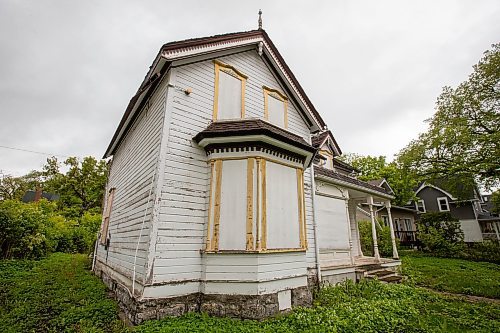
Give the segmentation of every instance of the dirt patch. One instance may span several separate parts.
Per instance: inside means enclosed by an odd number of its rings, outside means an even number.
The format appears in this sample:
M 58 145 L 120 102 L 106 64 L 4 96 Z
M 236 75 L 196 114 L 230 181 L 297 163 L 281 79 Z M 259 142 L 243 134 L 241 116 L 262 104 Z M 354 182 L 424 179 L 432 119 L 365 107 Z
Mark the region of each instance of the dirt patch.
M 419 287 L 427 290 L 437 293 L 441 295 L 464 299 L 470 302 L 477 303 L 482 302 L 486 302 L 500 305 L 500 299 L 478 296 L 463 294 L 440 291 L 433 289 L 425 287 Z

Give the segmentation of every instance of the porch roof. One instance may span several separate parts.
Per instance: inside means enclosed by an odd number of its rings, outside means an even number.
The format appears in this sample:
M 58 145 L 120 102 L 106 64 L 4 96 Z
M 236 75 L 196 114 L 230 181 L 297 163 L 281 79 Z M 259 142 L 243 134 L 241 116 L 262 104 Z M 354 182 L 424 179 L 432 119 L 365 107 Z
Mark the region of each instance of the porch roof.
M 388 199 L 394 199 L 394 197 L 390 194 L 383 188 L 378 186 L 372 185 L 364 181 L 348 176 L 342 174 L 329 169 L 317 166 L 314 166 L 315 177 L 320 178 L 333 183 L 362 192 L 374 195 L 380 197 Z

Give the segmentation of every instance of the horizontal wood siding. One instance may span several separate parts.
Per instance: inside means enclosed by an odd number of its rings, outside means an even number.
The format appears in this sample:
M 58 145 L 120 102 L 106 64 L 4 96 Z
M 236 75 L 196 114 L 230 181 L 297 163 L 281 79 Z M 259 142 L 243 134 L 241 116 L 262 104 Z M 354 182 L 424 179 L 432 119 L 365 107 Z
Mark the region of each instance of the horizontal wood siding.
M 97 253 L 98 259 L 131 279 L 133 274 L 136 245 L 139 240 L 138 252 L 136 262 L 136 279 L 140 282 L 144 281 L 144 268 L 146 264 L 152 213 L 154 188 L 150 197 L 149 196 L 158 159 L 165 108 L 166 82 L 162 82 L 140 114 L 124 138 L 114 155 L 107 187 L 116 189 L 113 201 L 109 227 L 110 235 L 110 245 L 108 251 L 100 244 Z M 140 239 L 141 227 L 144 217 L 145 217 L 143 230 Z
M 199 279 L 202 279 L 203 263 L 200 252 L 203 248 L 205 236 L 208 211 L 209 169 L 205 152 L 191 139 L 198 133 L 206 128 L 212 120 L 215 76 L 213 61 L 210 60 L 176 67 L 175 85 L 180 88 L 175 90 L 172 105 L 166 112 L 171 112 L 171 121 L 166 156 L 164 179 L 153 275 L 153 283 Z M 245 117 L 264 118 L 264 98 L 262 86 L 266 86 L 284 91 L 255 50 L 222 57 L 219 60 L 234 67 L 248 76 L 245 93 Z M 303 137 L 310 143 L 309 130 L 293 103 L 288 103 L 288 130 Z M 312 209 L 310 187 L 310 173 L 305 172 L 306 187 L 305 192 L 309 247 L 314 246 L 312 227 Z M 262 273 L 272 277 L 284 268 L 279 265 L 271 265 L 267 268 L 275 271 Z M 193 92 L 187 96 L 182 90 L 189 87 Z M 314 253 L 308 250 L 308 258 Z
M 303 252 L 291 252 L 289 253 L 242 254 L 217 254 L 207 255 L 206 260 L 206 281 L 232 281 L 259 282 L 298 276 L 303 276 L 307 274 L 305 258 Z

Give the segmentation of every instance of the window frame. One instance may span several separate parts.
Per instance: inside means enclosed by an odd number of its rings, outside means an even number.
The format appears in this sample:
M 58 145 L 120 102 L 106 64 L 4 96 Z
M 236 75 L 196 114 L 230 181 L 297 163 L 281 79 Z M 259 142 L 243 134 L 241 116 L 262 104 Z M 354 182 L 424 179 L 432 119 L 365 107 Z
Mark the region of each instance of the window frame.
M 334 156 L 330 151 L 322 149 L 323 150 L 320 150 L 319 154 L 327 158 L 327 164 L 329 161 L 328 169 L 332 170 L 334 169 L 333 160 Z
M 233 66 L 222 62 L 218 60 L 213 60 L 214 66 L 215 75 L 214 90 L 213 113 L 212 117 L 213 121 L 223 120 L 225 119 L 218 119 L 219 103 L 219 79 L 221 71 L 241 81 L 241 119 L 245 119 L 245 93 L 246 83 L 248 76 L 244 74 Z
M 288 129 L 288 97 L 282 92 L 276 89 L 265 86 L 262 86 L 264 97 L 264 117 L 266 121 L 269 121 L 269 97 L 277 99 L 283 103 L 284 109 L 284 113 L 283 115 L 284 119 L 283 123 L 285 129 Z
M 425 201 L 422 199 L 418 200 L 415 201 L 416 209 L 417 211 L 421 213 L 426 213 Z M 423 210 L 420 210 L 419 207 L 419 203 L 422 203 L 422 206 Z
M 437 202 L 439 211 L 442 212 L 449 212 L 450 210 L 449 202 L 447 197 L 437 197 Z M 445 200 L 447 209 L 445 210 L 444 211 L 441 207 L 441 202 L 439 202 L 443 199 Z

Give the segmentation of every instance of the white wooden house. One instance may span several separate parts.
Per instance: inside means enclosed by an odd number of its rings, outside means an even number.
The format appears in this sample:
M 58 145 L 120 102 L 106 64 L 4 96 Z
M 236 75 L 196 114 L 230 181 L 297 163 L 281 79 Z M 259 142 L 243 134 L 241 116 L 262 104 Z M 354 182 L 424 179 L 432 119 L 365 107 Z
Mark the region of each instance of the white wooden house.
M 394 259 L 380 259 L 375 241 L 375 258 L 366 258 L 361 252 L 355 215 L 358 203 L 389 202 L 392 197 L 385 189 L 357 180 L 351 167 L 336 160 L 341 151 L 320 115 L 264 30 L 249 31 L 169 43 L 162 46 L 136 94 L 131 100 L 104 156 L 112 157 L 102 226 L 93 269 L 117 295 L 121 306 L 133 322 L 196 311 L 249 318 L 263 318 L 294 306 L 311 304 L 311 290 L 322 281 L 333 283 L 346 279 L 355 279 L 367 264 L 394 267 L 400 264 L 395 248 Z

